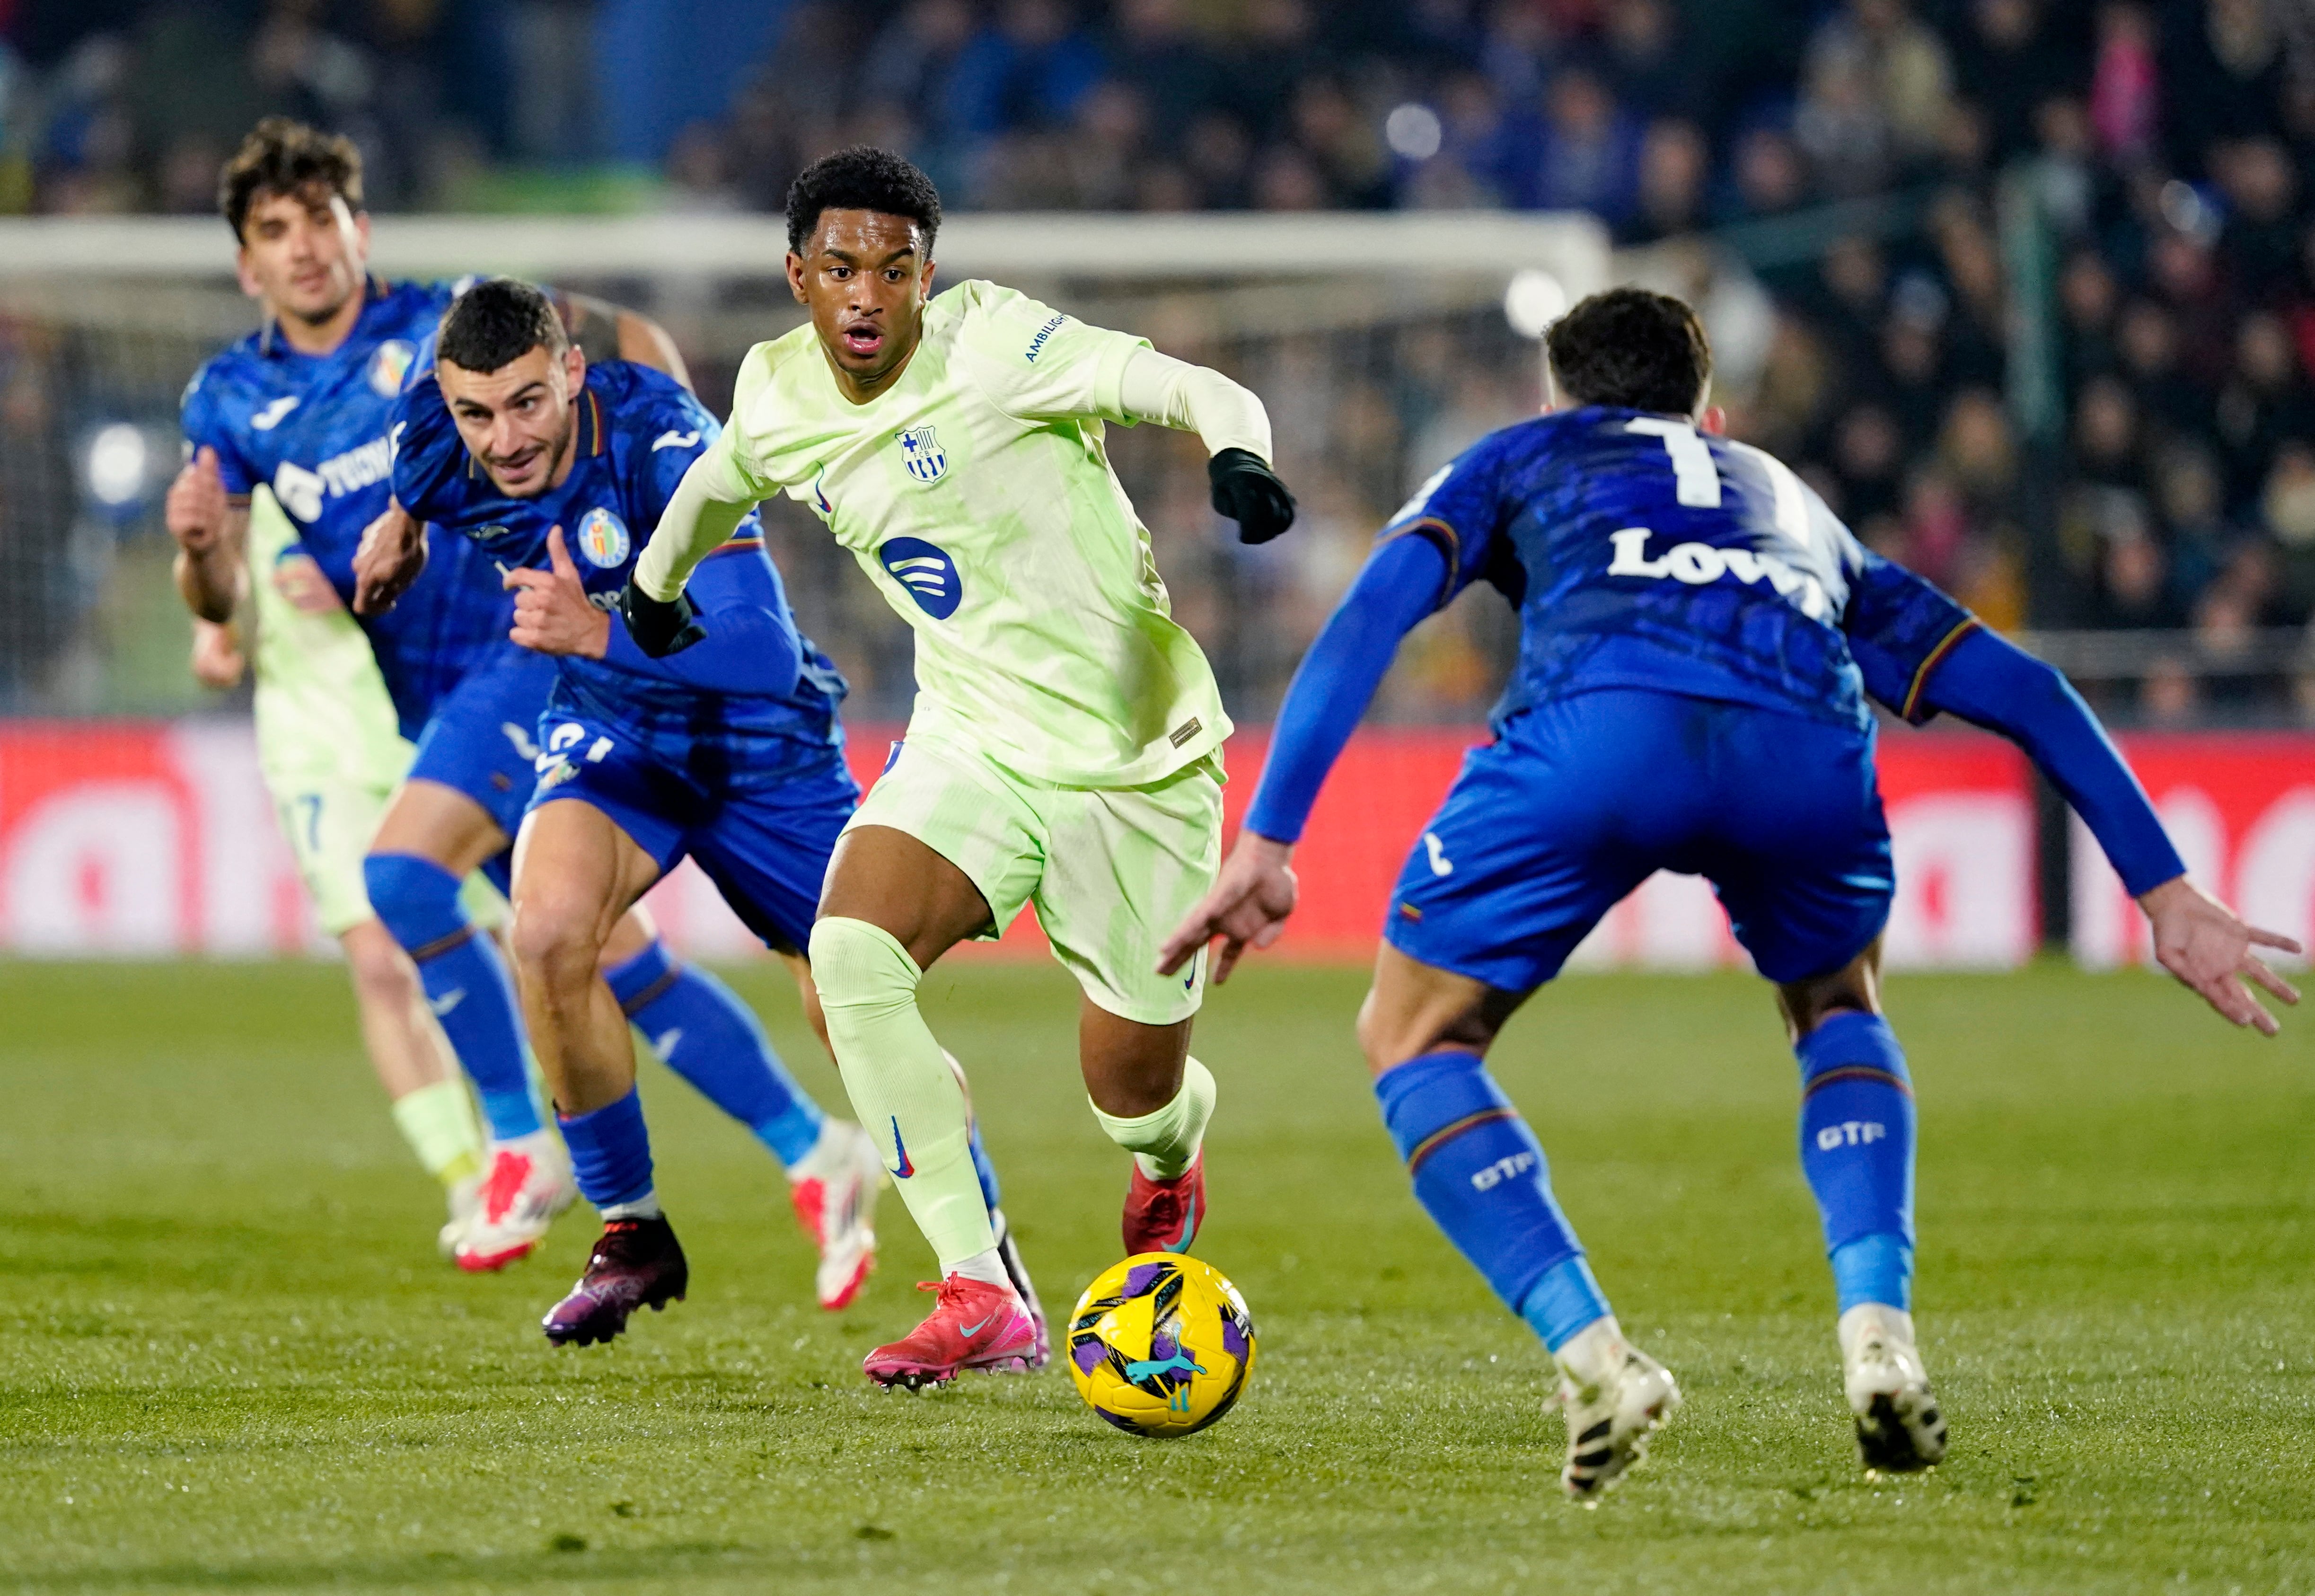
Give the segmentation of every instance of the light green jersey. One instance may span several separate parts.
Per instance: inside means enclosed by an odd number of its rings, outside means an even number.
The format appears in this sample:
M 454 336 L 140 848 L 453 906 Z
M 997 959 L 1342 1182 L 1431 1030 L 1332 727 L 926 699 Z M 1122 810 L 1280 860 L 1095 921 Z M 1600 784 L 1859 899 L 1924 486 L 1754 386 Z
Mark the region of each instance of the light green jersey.
M 738 376 L 732 420 L 702 465 L 715 498 L 738 503 L 784 492 L 816 513 L 915 630 L 918 696 L 909 733 L 961 743 L 1030 778 L 1071 787 L 1129 787 L 1152 783 L 1217 749 L 1230 730 L 1210 666 L 1193 638 L 1175 621 L 1144 528 L 1104 456 L 1104 421 L 1126 422 L 1118 390 L 1122 367 L 1146 341 L 1088 326 L 1015 291 L 970 280 L 934 297 L 926 307 L 922 340 L 893 386 L 863 405 L 843 397 L 809 324 L 751 350 Z
M 265 486 L 259 485 L 252 494 L 246 554 L 253 622 L 254 715 L 261 767 L 273 785 L 318 780 L 359 788 L 389 789 L 405 775 L 414 750 L 399 733 L 398 720 L 367 638 L 351 615 L 341 607 L 314 614 L 295 607 L 276 586 L 276 573 L 283 559 L 306 558 L 295 525 Z

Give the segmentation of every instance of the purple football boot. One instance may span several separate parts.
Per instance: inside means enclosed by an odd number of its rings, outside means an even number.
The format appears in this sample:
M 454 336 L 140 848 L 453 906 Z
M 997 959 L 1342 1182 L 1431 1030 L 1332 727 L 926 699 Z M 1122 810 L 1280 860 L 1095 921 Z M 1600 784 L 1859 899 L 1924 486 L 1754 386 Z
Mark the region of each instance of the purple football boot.
M 682 1300 L 687 1286 L 687 1264 L 669 1222 L 661 1218 L 612 1219 L 596 1242 L 582 1276 L 571 1291 L 541 1322 L 545 1336 L 557 1345 L 607 1343 L 620 1334 L 633 1311 L 646 1306 L 657 1312 L 670 1300 Z

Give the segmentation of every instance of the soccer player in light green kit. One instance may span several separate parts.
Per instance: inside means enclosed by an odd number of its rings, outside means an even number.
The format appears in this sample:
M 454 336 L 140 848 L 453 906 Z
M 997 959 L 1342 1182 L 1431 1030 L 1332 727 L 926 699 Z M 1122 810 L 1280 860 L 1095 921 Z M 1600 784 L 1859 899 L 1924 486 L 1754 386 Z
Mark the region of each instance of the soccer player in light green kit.
M 468 1089 L 427 1012 L 416 971 L 377 918 L 365 894 L 361 862 L 387 803 L 410 767 L 415 749 L 404 737 L 368 640 L 299 539 L 290 518 L 262 484 L 250 497 L 240 616 L 230 625 L 196 619 L 195 674 L 212 687 L 232 687 L 254 664 L 253 713 L 261 770 L 322 929 L 344 948 L 365 1045 L 390 1100 L 394 1120 L 420 1161 L 445 1186 L 449 1215 L 439 1239 L 447 1255 L 473 1213 L 483 1166 L 483 1144 Z M 507 907 L 478 875 L 466 885 L 469 912 L 486 927 L 503 924 Z M 172 492 L 173 507 L 223 485 L 196 462 Z
M 832 856 L 810 951 L 831 1040 L 850 1095 L 942 1266 L 936 1308 L 918 1330 L 865 1361 L 871 1380 L 911 1388 L 1030 1363 L 1034 1330 L 1001 1264 L 967 1148 L 967 1104 L 916 1003 L 922 971 L 959 941 L 996 935 L 1029 902 L 1081 989 L 1080 1062 L 1095 1119 L 1135 1158 L 1122 1228 L 1128 1253 L 1187 1248 L 1203 1214 L 1201 1141 L 1216 1099 L 1212 1075 L 1187 1050 L 1205 979 L 1202 960 L 1182 978 L 1154 974 L 1158 944 L 1212 880 L 1219 860 L 1222 744 L 1230 729 L 1207 660 L 1171 613 L 1144 529 L 1104 454 L 1104 423 L 1149 421 L 1198 432 L 1209 451 L 1215 507 L 1257 543 L 1291 525 L 1294 502 L 1269 467 L 1270 427 L 1259 401 L 1234 382 L 983 281 L 931 295 L 940 201 L 925 174 L 898 156 L 863 146 L 830 155 L 799 176 L 788 197 L 789 279 L 812 323 L 752 350 L 740 371 L 730 426 L 687 474 L 640 560 L 622 604 L 632 633 L 646 650 L 678 650 L 700 634 L 682 590 L 687 574 L 759 500 L 782 491 L 812 509 L 917 633 L 917 701 L 906 740 L 849 825 Z

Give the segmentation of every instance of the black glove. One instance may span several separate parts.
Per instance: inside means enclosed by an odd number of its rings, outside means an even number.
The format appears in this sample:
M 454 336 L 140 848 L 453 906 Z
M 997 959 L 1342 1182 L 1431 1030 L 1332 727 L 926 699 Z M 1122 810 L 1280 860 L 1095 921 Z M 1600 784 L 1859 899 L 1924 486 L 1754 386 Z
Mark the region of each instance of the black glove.
M 661 601 L 643 592 L 631 581 L 621 591 L 617 604 L 618 612 L 638 648 L 648 656 L 661 659 L 680 652 L 704 639 L 708 634 L 687 592 L 679 593 L 674 601 Z
M 1263 545 L 1288 530 L 1294 522 L 1297 509 L 1292 495 L 1269 466 L 1247 449 L 1230 448 L 1211 456 L 1208 464 L 1212 505 L 1217 513 L 1238 522 L 1240 541 L 1247 545 Z

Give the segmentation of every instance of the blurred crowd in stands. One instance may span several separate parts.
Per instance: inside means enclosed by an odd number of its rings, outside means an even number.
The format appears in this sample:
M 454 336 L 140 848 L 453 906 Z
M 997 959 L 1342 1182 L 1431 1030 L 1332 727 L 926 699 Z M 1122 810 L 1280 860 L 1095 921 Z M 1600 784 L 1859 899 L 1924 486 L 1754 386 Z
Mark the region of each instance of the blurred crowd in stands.
M 667 128 L 643 201 L 678 211 L 776 210 L 792 173 L 823 150 L 862 139 L 907 150 L 960 209 L 1583 208 L 1604 218 L 1640 277 L 1695 296 L 1714 333 L 1734 430 L 1792 461 L 1870 545 L 1947 584 L 2000 625 L 2168 632 L 2192 658 L 2142 674 L 2124 708 L 2158 721 L 2292 701 L 2290 669 L 2196 682 L 2198 672 L 2308 623 L 2315 598 L 2315 4 L 2287 0 L 796 0 L 753 8 L 771 20 L 722 111 Z M 0 209 L 201 211 L 233 134 L 264 110 L 288 110 L 355 133 L 371 159 L 376 208 L 460 204 L 475 173 L 581 164 L 610 152 L 588 141 L 631 108 L 602 104 L 604 33 L 619 0 L 280 0 L 248 4 L 0 0 Z M 1277 581 L 1324 596 L 1348 576 L 1363 537 L 1438 455 L 1536 403 L 1533 360 L 1492 327 L 1513 353 L 1477 362 L 1434 328 L 1299 390 L 1282 430 L 1320 529 L 1292 581 L 1210 549 L 1217 590 L 1168 564 L 1185 607 L 1228 608 L 1231 582 Z

